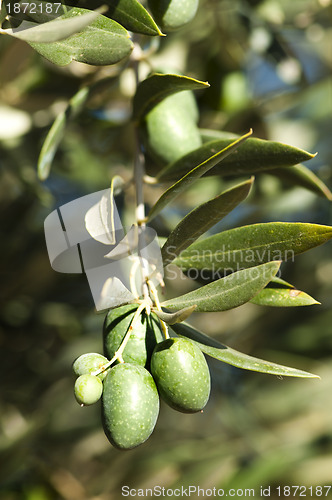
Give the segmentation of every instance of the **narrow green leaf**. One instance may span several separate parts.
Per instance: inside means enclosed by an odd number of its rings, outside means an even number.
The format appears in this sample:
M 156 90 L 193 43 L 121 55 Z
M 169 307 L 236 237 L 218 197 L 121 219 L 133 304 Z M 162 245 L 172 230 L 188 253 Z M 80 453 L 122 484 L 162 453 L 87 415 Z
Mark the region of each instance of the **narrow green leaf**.
M 81 89 L 71 98 L 65 111 L 61 112 L 57 117 L 48 133 L 41 149 L 38 161 L 38 176 L 43 182 L 48 177 L 53 159 L 59 145 L 63 137 L 68 120 L 76 116 L 82 109 L 89 95 L 89 87 L 85 87 Z
M 254 138 L 250 138 L 237 152 L 236 154 L 229 157 L 221 163 L 216 165 L 210 175 L 232 176 L 235 175 L 246 175 L 264 171 L 269 171 L 278 167 L 289 167 L 294 165 L 311 159 L 315 156 L 303 150 L 282 143 Z M 170 181 L 175 180 L 190 170 L 193 164 L 200 163 L 204 161 L 217 151 L 228 146 L 234 139 L 229 137 L 210 141 L 176 161 L 166 166 L 158 175 L 158 181 Z
M 133 44 L 130 39 L 128 32 L 118 23 L 99 14 L 98 18 L 89 25 L 82 31 L 73 35 L 67 39 L 52 43 L 29 43 L 40 54 L 53 63 L 62 66 L 69 64 L 72 60 L 98 66 L 103 65 L 115 64 L 129 55 L 133 48 Z M 83 9 L 72 8 L 66 15 L 66 17 L 73 17 L 82 15 L 87 10 Z
M 297 255 L 326 242 L 332 238 L 332 227 L 317 224 L 272 222 L 270 223 L 262 223 L 240 227 L 225 231 L 194 243 L 180 254 L 173 262 L 183 270 L 194 269 L 208 269 L 214 272 L 222 272 L 226 269 L 231 270 L 246 268 L 274 260 L 292 260 Z
M 318 376 L 304 371 L 274 363 L 244 354 L 207 336 L 201 332 L 187 324 L 182 323 L 172 326 L 172 328 L 178 336 L 188 338 L 207 355 L 238 368 L 263 373 L 280 376 L 288 376 L 304 378 L 321 378 Z
M 165 74 L 155 73 L 143 81 L 139 84 L 133 100 L 133 116 L 134 120 L 139 120 L 159 102 L 166 97 L 179 91 L 201 89 L 209 87 L 208 83 L 184 76 L 173 74 Z
M 305 306 L 321 304 L 309 295 L 302 291 L 292 288 L 277 288 L 268 286 L 261 291 L 250 301 L 253 303 L 259 305 L 277 307 L 290 307 Z
M 223 192 L 218 196 L 199 206 L 193 210 L 185 217 L 181 220 L 169 236 L 161 250 L 163 261 L 165 266 L 169 263 L 194 241 L 229 213 L 241 202 L 247 197 L 250 191 L 254 178 L 238 184 Z
M 286 281 L 276 276 L 275 276 L 268 285 L 269 287 L 282 288 L 295 288 L 293 285 Z
M 104 0 L 100 2 L 109 6 L 108 16 L 121 24 L 130 31 L 147 35 L 157 35 L 161 36 L 163 35 L 152 17 L 149 13 L 138 0 Z
M 147 218 L 150 221 L 168 204 L 172 201 L 196 180 L 213 167 L 220 161 L 235 151 L 252 133 L 250 130 L 249 132 L 212 156 L 194 168 L 178 181 L 165 191 L 161 197 L 157 201 L 150 211 Z
M 193 305 L 197 305 L 196 312 L 201 312 L 224 311 L 240 306 L 254 297 L 260 290 L 264 288 L 267 284 L 278 271 L 280 266 L 280 262 L 276 261 L 236 272 L 179 297 L 168 300 L 160 305 L 171 310 L 184 308 Z
M 34 23 L 29 21 L 23 21 L 18 28 L 0 30 L 0 33 L 7 34 L 14 37 L 28 42 L 45 43 L 49 43 L 63 40 L 80 31 L 97 19 L 100 14 L 106 10 L 104 9 L 101 11 L 86 11 L 84 14 L 69 18 L 58 17 L 57 19 L 41 24 Z
M 294 185 L 300 186 L 305 188 L 312 192 L 313 192 L 332 201 L 332 193 L 322 180 L 317 177 L 315 173 L 303 165 L 296 165 L 290 168 L 277 168 L 270 171 L 269 174 L 276 176 Z
M 74 5 L 81 8 L 94 9 L 101 6 L 107 6 L 108 9 L 105 15 L 121 24 L 128 30 L 135 33 L 139 33 L 150 36 L 158 35 L 162 35 L 161 31 L 150 14 L 138 0 L 66 0 L 66 5 Z
M 170 325 L 174 325 L 175 324 L 186 320 L 196 309 L 196 305 L 193 305 L 180 310 L 173 313 L 169 313 L 153 308 L 153 311 L 161 320 Z

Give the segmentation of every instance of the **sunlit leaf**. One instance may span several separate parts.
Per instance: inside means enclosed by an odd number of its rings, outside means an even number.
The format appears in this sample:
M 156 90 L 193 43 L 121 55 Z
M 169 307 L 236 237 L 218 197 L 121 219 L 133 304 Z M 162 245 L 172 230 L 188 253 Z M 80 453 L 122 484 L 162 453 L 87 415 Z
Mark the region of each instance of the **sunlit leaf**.
M 254 178 L 233 186 L 233 187 L 223 192 L 218 196 L 200 205 L 189 213 L 187 216 L 182 219 L 171 233 L 162 248 L 162 257 L 165 266 L 169 263 L 200 236 L 218 222 L 237 206 L 242 201 L 247 197 L 251 188 Z
M 220 161 L 235 151 L 252 133 L 252 130 L 250 132 L 241 137 L 230 144 L 225 148 L 221 150 L 194 168 L 178 181 L 165 191 L 161 197 L 157 201 L 150 211 L 147 218 L 150 221 L 168 204 L 172 201 L 195 181 L 216 165 Z
M 172 328 L 178 336 L 184 337 L 188 338 L 207 355 L 238 368 L 279 376 L 288 376 L 304 378 L 321 378 L 318 376 L 304 371 L 274 363 L 244 354 L 217 341 L 212 339 L 196 329 L 186 324 L 181 323 L 172 326 Z
M 144 115 L 163 99 L 168 96 L 177 92 L 185 90 L 203 89 L 209 87 L 208 83 L 184 76 L 173 74 L 163 74 L 155 73 L 144 80 L 139 84 L 133 101 L 133 116 L 135 120 L 139 120 Z
M 105 4 L 109 7 L 108 14 L 110 17 L 121 24 L 130 31 L 147 35 L 162 35 L 161 31 L 150 14 L 149 13 L 138 0 L 102 0 L 101 4 Z
M 0 30 L 0 33 L 6 34 L 18 38 L 27 42 L 44 43 L 48 43 L 63 40 L 82 30 L 98 18 L 101 12 L 105 12 L 105 8 L 99 11 L 86 11 L 82 14 L 78 14 L 73 17 L 65 18 L 59 17 L 59 18 L 42 24 L 38 24 L 28 21 L 23 21 L 18 28 Z
M 171 310 L 184 308 L 193 305 L 197 305 L 196 312 L 201 312 L 224 311 L 237 307 L 247 302 L 257 294 L 271 279 L 279 271 L 280 262 L 275 261 L 269 263 L 235 272 L 225 277 L 201 287 L 198 289 L 181 296 L 165 301 L 160 305 Z
M 291 260 L 297 255 L 326 242 L 332 238 L 332 227 L 317 224 L 297 223 L 272 222 L 245 226 L 227 230 L 194 243 L 180 254 L 173 262 L 185 271 L 191 268 L 202 269 L 208 269 L 221 272 L 226 269 L 249 268 L 256 265 L 273 260 Z
M 186 320 L 196 309 L 196 305 L 193 305 L 180 310 L 173 313 L 164 312 L 164 311 L 153 308 L 153 310 L 158 317 L 163 321 L 170 325 L 175 325 L 173 324 L 179 323 Z
M 147 35 L 162 35 L 159 28 L 152 17 L 149 13 L 138 0 L 67 0 L 66 5 L 74 5 L 79 8 L 96 9 L 97 7 L 106 6 L 107 8 L 106 16 L 116 21 L 130 31 Z
M 38 161 L 38 175 L 41 180 L 45 180 L 49 176 L 50 169 L 54 156 L 63 137 L 68 120 L 78 115 L 83 108 L 89 94 L 89 87 L 83 87 L 71 98 L 66 109 L 62 112 L 58 114 L 53 124 L 46 137 L 41 150 Z
M 306 306 L 310 305 L 321 304 L 310 296 L 304 292 L 293 288 L 278 288 L 266 287 L 257 294 L 251 301 L 253 303 L 259 305 L 277 307 L 287 307 Z
M 250 174 L 265 171 L 279 167 L 288 167 L 311 159 L 315 156 L 301 149 L 278 142 L 262 140 L 257 138 L 251 138 L 234 154 L 221 163 L 216 165 L 209 175 L 219 175 L 224 176 Z M 175 180 L 190 170 L 193 164 L 197 164 L 204 161 L 219 150 L 228 146 L 234 139 L 228 137 L 210 141 L 171 164 L 166 166 L 158 175 L 158 181 L 170 181 Z
M 52 43 L 29 43 L 35 50 L 47 59 L 57 65 L 62 66 L 69 64 L 72 60 L 97 66 L 114 64 L 120 61 L 129 55 L 134 47 L 127 31 L 119 24 L 113 20 L 101 15 L 82 31 L 73 35 L 69 38 L 64 40 Z M 83 9 L 72 8 L 65 16 L 69 18 L 81 15 L 87 10 Z
M 273 277 L 271 281 L 271 282 L 267 285 L 271 287 L 282 288 L 295 288 L 293 285 L 288 282 L 284 280 L 279 277 L 275 276 L 276 277 Z

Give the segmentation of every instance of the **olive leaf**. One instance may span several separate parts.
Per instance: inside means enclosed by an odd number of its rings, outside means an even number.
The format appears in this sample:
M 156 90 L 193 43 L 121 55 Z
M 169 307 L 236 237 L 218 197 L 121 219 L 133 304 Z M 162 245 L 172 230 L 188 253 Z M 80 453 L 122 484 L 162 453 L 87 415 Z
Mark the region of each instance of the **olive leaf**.
M 332 201 L 332 194 L 328 187 L 325 184 L 325 183 L 318 178 L 317 175 L 304 165 L 296 165 L 289 168 L 277 168 L 270 171 L 268 173 L 275 176 L 280 178 L 294 185 L 300 186 L 305 188 L 312 192 L 317 194 Z
M 235 272 L 199 288 L 184 295 L 162 302 L 161 306 L 171 310 L 184 308 L 194 304 L 197 306 L 195 312 L 202 312 L 225 311 L 240 306 L 254 297 L 260 290 L 264 288 L 267 284 L 277 273 L 280 266 L 280 262 L 274 261 L 268 263 Z
M 301 149 L 278 142 L 264 140 L 256 138 L 250 138 L 246 142 L 236 154 L 229 157 L 219 165 L 218 163 L 210 174 L 223 176 L 246 175 L 269 170 L 279 167 L 288 167 L 311 159 L 315 156 Z M 157 175 L 158 181 L 173 181 L 191 170 L 193 164 L 201 163 L 221 149 L 226 147 L 232 143 L 238 136 L 230 137 L 227 133 L 227 137 L 222 138 L 210 141 L 176 161 L 168 165 Z
M 240 352 L 211 338 L 186 323 L 181 323 L 171 326 L 177 336 L 188 338 L 207 355 L 238 368 L 279 376 L 288 376 L 304 378 L 321 378 L 311 373 L 260 359 Z
M 18 38 L 27 42 L 44 43 L 49 43 L 63 40 L 82 30 L 98 18 L 101 13 L 105 12 L 105 9 L 100 9 L 96 11 L 87 11 L 83 14 L 68 18 L 62 17 L 40 24 L 28 21 L 23 21 L 17 28 L 7 29 L 0 29 L 0 33 L 6 34 Z
M 219 151 L 194 168 L 178 181 L 165 191 L 148 213 L 147 220 L 151 221 L 164 207 L 172 201 L 196 180 L 209 170 L 213 168 L 217 163 L 232 153 L 252 134 L 252 129 L 249 132 L 233 142 L 223 149 Z
M 223 218 L 248 196 L 254 180 L 254 177 L 249 180 L 238 184 L 223 192 L 218 196 L 198 206 L 182 219 L 170 234 L 161 250 L 163 261 L 165 266 L 169 263 L 186 248 L 200 236 Z
M 155 35 L 164 36 L 152 17 L 149 13 L 138 0 L 101 0 L 101 5 L 105 4 L 109 7 L 108 16 L 123 25 L 127 30 L 146 35 Z
M 53 123 L 45 139 L 40 152 L 38 160 L 38 178 L 43 181 L 48 178 L 53 160 L 59 145 L 64 136 L 67 125 L 69 121 L 77 117 L 82 111 L 88 99 L 96 93 L 102 91 L 105 86 L 109 87 L 111 83 L 116 77 L 112 76 L 109 76 L 81 88 L 68 102 L 66 109 L 59 113 Z
M 68 6 L 73 5 L 81 8 L 94 9 L 103 6 L 107 6 L 107 11 L 106 16 L 116 21 L 130 31 L 150 36 L 157 35 L 162 35 L 161 31 L 152 17 L 143 5 L 137 0 L 66 0 L 66 5 Z
M 104 65 L 115 64 L 129 55 L 134 47 L 127 31 L 119 24 L 113 20 L 101 15 L 81 31 L 64 40 L 51 43 L 40 43 L 30 42 L 31 46 L 44 57 L 56 65 L 63 66 L 68 64 L 73 60 L 96 66 Z M 83 15 L 88 10 L 73 8 L 66 13 L 63 17 L 70 18 Z
M 191 268 L 222 271 L 229 268 L 249 268 L 256 265 L 273 260 L 280 260 L 285 261 L 293 258 L 297 255 L 326 242 L 332 238 L 332 227 L 323 225 L 303 223 L 270 222 L 250 225 L 227 230 L 194 243 L 181 253 L 173 262 L 183 270 L 187 270 Z
M 259 305 L 277 307 L 287 307 L 304 306 L 320 304 L 320 303 L 306 293 L 297 289 L 290 283 L 280 278 L 275 276 L 267 285 L 264 289 L 259 292 L 250 302 Z
M 295 288 L 294 285 L 293 285 L 277 276 L 274 276 L 268 284 L 267 286 L 271 287 L 280 288 Z
M 302 291 L 292 288 L 278 288 L 268 286 L 261 291 L 249 302 L 259 305 L 277 307 L 287 307 L 306 306 L 320 304 L 320 303 L 306 293 Z
M 166 97 L 180 91 L 187 90 L 203 89 L 209 87 L 208 83 L 184 76 L 173 74 L 168 74 L 154 73 L 139 84 L 133 100 L 133 116 L 134 120 L 140 120 L 145 115 L 159 102 Z
M 52 162 L 59 145 L 64 135 L 66 126 L 69 119 L 71 119 L 78 115 L 82 110 L 87 100 L 90 91 L 89 87 L 83 87 L 70 99 L 67 108 L 58 114 L 54 122 L 47 135 L 40 152 L 38 160 L 38 178 L 43 181 L 46 180 L 49 175 Z
M 163 321 L 170 325 L 184 321 L 196 310 L 196 305 L 191 305 L 193 306 L 190 306 L 180 310 L 173 313 L 164 312 L 164 311 L 153 308 L 153 312 Z

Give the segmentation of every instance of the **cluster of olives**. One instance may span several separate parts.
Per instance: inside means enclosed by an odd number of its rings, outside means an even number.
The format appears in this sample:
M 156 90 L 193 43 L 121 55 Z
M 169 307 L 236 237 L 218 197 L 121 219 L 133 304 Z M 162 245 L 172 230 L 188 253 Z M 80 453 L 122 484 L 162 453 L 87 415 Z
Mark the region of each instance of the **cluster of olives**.
M 169 405 L 180 412 L 193 413 L 202 410 L 208 401 L 210 393 L 210 373 L 204 355 L 190 340 L 179 338 L 164 338 L 159 319 L 153 312 L 149 316 L 144 312 L 133 326 L 129 339 L 119 359 L 110 368 L 108 360 L 113 358 L 120 347 L 137 310 L 137 304 L 129 304 L 109 311 L 104 324 L 104 355 L 92 353 L 84 354 L 73 363 L 73 371 L 78 377 L 75 384 L 75 396 L 80 405 L 90 405 L 102 398 L 102 420 L 105 433 L 111 444 L 120 449 L 131 449 L 146 441 L 155 427 L 159 412 L 159 395 Z

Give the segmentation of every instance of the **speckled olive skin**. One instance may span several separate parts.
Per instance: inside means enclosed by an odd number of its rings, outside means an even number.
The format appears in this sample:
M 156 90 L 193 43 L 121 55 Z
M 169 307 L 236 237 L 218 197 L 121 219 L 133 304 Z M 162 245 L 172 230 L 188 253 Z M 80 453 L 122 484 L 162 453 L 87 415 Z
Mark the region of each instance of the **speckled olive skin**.
M 202 410 L 205 406 L 209 398 L 210 392 L 210 376 L 209 369 L 204 356 L 200 350 L 188 340 L 177 338 L 170 338 L 158 344 L 153 352 L 151 360 L 151 372 L 158 388 L 160 395 L 167 404 L 177 410 L 186 413 L 193 413 Z
M 151 355 L 156 343 L 161 341 L 163 338 L 159 320 L 156 315 L 152 313 L 148 316 L 143 313 L 134 328 L 127 343 L 122 356 L 125 363 L 131 363 L 138 364 L 142 366 L 149 367 Z M 127 332 L 138 306 L 137 304 L 130 304 L 111 310 L 106 316 L 103 329 L 104 333 L 104 353 L 109 359 L 113 358 L 114 354 L 120 346 L 123 339 Z
M 164 32 L 177 30 L 192 20 L 197 12 L 198 4 L 198 0 L 148 0 L 148 5 L 157 23 Z
M 105 433 L 112 445 L 119 449 L 125 450 L 133 448 L 145 442 L 151 434 L 155 426 L 159 412 L 159 398 L 157 389 L 154 381 L 151 375 L 144 367 L 127 363 L 121 363 L 111 369 L 104 381 L 104 387 L 102 399 L 102 419 Z
M 79 376 L 85 374 L 89 374 L 99 369 L 108 362 L 108 359 L 104 356 L 98 353 L 87 353 L 83 354 L 76 359 L 73 364 L 73 371 L 75 375 Z M 104 371 L 97 376 L 102 380 L 106 377 L 107 371 Z

